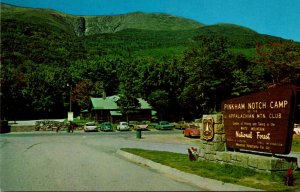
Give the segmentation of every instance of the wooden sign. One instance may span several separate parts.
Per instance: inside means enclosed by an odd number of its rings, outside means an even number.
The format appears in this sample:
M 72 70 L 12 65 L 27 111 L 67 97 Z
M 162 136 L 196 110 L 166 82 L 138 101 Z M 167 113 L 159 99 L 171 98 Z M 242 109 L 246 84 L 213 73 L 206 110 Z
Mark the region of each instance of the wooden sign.
M 266 152 L 274 154 L 288 154 L 291 150 L 293 130 L 293 122 L 296 105 L 296 86 L 280 86 L 269 89 L 263 92 L 253 94 L 229 100 L 222 102 L 222 108 L 224 120 L 224 124 L 226 139 L 226 146 L 230 149 L 243 149 L 255 151 Z

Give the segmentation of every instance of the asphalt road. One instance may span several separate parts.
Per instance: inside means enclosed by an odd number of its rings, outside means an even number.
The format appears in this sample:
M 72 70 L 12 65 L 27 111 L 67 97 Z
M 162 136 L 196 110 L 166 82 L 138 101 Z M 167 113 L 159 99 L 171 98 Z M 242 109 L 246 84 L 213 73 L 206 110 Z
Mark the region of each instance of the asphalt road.
M 135 132 L 93 133 L 64 133 L 66 132 L 52 133 L 13 133 L 0 135 L 0 164 L 1 168 L 0 177 L 0 191 L 195 191 L 204 190 L 190 184 L 175 180 L 169 177 L 142 165 L 138 165 L 128 161 L 116 155 L 116 151 L 120 148 L 125 147 L 135 147 L 149 149 L 171 151 L 185 153 L 188 146 L 187 144 L 174 144 L 149 142 L 144 139 L 135 139 Z M 163 132 L 163 134 L 172 134 L 169 132 Z M 146 133 L 142 132 L 145 135 L 153 133 Z

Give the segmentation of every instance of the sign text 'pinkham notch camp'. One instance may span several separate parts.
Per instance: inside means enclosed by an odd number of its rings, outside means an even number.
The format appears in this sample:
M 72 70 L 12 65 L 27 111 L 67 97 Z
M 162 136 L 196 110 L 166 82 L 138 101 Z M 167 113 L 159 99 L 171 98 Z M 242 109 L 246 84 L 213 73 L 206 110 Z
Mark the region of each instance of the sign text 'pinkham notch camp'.
M 291 149 L 293 130 L 293 122 L 296 105 L 296 87 L 291 85 L 287 85 L 283 86 L 279 86 L 257 93 L 228 100 L 222 102 L 222 110 L 224 117 L 224 124 L 226 139 L 226 145 L 228 149 L 242 149 L 254 151 L 266 152 L 274 154 L 288 154 Z

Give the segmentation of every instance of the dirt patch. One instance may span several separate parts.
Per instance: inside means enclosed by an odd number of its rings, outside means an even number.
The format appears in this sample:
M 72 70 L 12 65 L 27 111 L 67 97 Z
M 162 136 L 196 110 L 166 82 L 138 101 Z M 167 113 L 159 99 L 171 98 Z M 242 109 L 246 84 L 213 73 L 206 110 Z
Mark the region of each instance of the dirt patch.
M 264 185 L 266 186 L 276 184 L 276 182 L 272 182 L 266 179 L 264 180 L 258 180 L 257 178 L 253 177 L 246 177 L 242 179 L 241 178 L 240 182 L 245 183 L 252 183 L 258 185 Z
M 11 128 L 11 132 L 31 132 L 35 131 L 35 126 L 29 126 L 19 125 L 21 126 L 17 125 L 12 125 Z

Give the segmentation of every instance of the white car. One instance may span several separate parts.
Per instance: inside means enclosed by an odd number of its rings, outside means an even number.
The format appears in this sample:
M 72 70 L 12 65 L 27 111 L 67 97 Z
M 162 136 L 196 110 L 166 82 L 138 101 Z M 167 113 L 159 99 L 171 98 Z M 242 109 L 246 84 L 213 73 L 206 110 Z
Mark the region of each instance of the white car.
M 118 126 L 117 125 L 117 130 L 121 131 L 125 130 L 129 130 L 130 129 L 128 123 L 126 122 L 120 122 Z
M 97 127 L 96 123 L 92 122 L 89 122 L 84 125 L 84 129 L 85 133 L 87 131 L 98 131 L 98 127 Z

